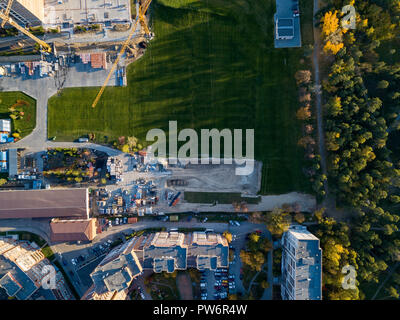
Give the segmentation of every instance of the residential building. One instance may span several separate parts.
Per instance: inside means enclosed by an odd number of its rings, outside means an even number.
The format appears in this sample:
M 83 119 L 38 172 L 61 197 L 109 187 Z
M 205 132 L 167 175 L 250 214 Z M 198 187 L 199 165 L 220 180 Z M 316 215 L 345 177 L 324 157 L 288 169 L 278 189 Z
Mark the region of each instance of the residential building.
M 20 24 L 24 26 L 28 25 L 31 26 L 37 26 L 41 25 L 44 18 L 45 13 L 44 6 L 45 0 L 14 0 L 14 1 L 11 7 L 10 13 L 10 17 L 15 21 Z M 0 9 L 4 10 L 7 6 L 9 0 L 0 0 Z
M 227 268 L 229 263 L 229 245 L 225 237 L 220 234 L 199 232 L 195 232 L 192 234 L 187 235 L 189 245 L 188 266 L 196 268 L 199 270 L 215 270 L 218 268 Z
M 93 285 L 87 291 L 82 298 L 84 300 L 125 300 L 127 297 L 128 289 L 133 280 L 142 273 L 143 269 L 133 249 L 134 243 L 133 238 L 131 240 L 117 247 L 111 251 L 95 269 L 90 275 L 93 281 Z
M 137 277 L 145 270 L 150 270 L 156 273 L 166 272 L 171 273 L 177 270 L 185 270 L 189 267 L 201 270 L 214 270 L 218 268 L 228 268 L 229 246 L 227 240 L 219 234 L 199 232 L 195 232 L 191 234 L 185 234 L 177 232 L 161 232 L 134 237 L 124 244 L 113 250 L 100 264 L 91 275 L 94 284 L 85 294 L 81 299 L 108 300 L 124 300 L 127 296 L 127 290 L 132 281 Z
M 44 297 L 49 300 L 72 300 L 73 296 L 68 288 L 61 272 L 47 260 L 36 244 L 25 241 L 20 241 L 4 237 L 0 237 L 0 285 L 6 292 L 9 297 L 14 297 L 19 300 L 23 300 L 34 299 Z M 44 278 L 48 273 L 49 266 L 54 267 L 55 271 L 55 288 L 48 289 L 42 287 L 42 282 Z
M 305 226 L 293 225 L 282 235 L 282 254 L 281 269 L 282 273 L 281 286 L 281 295 L 283 300 L 322 300 L 322 252 L 319 239 L 307 230 Z

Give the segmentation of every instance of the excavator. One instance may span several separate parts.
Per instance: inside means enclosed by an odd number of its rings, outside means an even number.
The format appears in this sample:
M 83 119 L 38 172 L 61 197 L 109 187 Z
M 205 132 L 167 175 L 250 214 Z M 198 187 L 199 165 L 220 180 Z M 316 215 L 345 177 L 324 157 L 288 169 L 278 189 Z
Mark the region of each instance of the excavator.
M 152 1 L 153 0 L 144 0 L 144 3 L 138 7 L 138 14 L 135 22 L 133 26 L 118 55 L 108 75 L 94 101 L 92 104 L 92 108 L 95 108 L 101 97 L 111 77 L 114 73 L 116 69 L 120 59 L 128 47 L 132 37 L 135 34 L 137 25 L 140 21 L 140 23 L 145 32 L 148 37 L 150 36 L 150 32 L 147 25 L 145 21 L 145 16 L 146 12 Z
M 1 26 L 2 28 L 7 23 L 9 24 L 33 40 L 40 45 L 43 51 L 47 53 L 51 53 L 52 49 L 51 46 L 34 35 L 26 29 L 17 23 L 9 16 L 12 4 L 14 0 L 9 0 L 6 9 L 0 11 L 0 19 L 2 19 Z

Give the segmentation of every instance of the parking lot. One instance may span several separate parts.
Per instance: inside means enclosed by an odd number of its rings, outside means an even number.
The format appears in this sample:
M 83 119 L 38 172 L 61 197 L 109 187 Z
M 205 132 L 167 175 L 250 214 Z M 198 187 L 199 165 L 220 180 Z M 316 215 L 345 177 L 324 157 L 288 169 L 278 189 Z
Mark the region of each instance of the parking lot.
M 276 14 L 274 15 L 275 31 L 275 48 L 284 48 L 301 47 L 302 43 L 301 39 L 300 18 L 301 13 L 299 10 L 299 0 L 276 0 Z M 286 26 L 281 28 L 278 32 L 281 36 L 284 32 L 283 38 L 277 39 L 277 26 L 280 25 L 280 21 L 285 22 L 283 21 L 291 22 Z
M 228 298 L 228 294 L 232 294 L 236 293 L 235 274 L 229 274 L 228 269 L 224 268 L 219 268 L 214 271 L 206 270 L 201 272 L 202 274 L 200 282 L 201 296 L 201 300 L 220 300 Z
M 91 286 L 92 282 L 90 277 L 90 273 L 94 270 L 101 261 L 109 252 L 112 241 L 108 240 L 101 243 L 97 243 L 95 246 L 91 247 L 84 248 L 78 252 L 71 252 L 57 255 L 73 284 L 78 291 L 82 295 Z

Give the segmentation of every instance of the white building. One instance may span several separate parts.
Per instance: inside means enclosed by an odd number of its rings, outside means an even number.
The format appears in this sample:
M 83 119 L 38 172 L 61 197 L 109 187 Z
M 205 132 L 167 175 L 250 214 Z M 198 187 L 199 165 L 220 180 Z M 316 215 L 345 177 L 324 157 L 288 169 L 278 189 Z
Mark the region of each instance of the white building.
M 319 239 L 309 232 L 304 226 L 296 225 L 290 227 L 288 231 L 283 234 L 282 241 L 282 261 L 281 268 L 282 272 L 281 287 L 281 295 L 283 300 L 322 300 L 322 251 L 320 247 Z
M 11 121 L 9 120 L 4 119 L 0 119 L 0 132 L 9 133 L 11 132 Z

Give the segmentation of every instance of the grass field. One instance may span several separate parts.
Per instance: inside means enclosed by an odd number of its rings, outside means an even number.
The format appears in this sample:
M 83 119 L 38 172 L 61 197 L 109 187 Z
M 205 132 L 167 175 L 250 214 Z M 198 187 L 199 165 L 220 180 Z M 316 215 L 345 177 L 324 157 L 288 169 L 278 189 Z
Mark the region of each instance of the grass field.
M 10 119 L 9 113 L 9 108 L 17 103 L 17 100 L 22 100 L 26 101 L 30 105 L 16 107 L 16 110 L 21 111 L 25 113 L 22 119 L 12 120 L 12 130 L 15 131 L 18 129 L 20 130 L 20 136 L 24 137 L 31 133 L 35 127 L 36 123 L 36 101 L 32 98 L 26 95 L 21 92 L 0 92 L 0 119 Z
M 244 129 L 250 128 L 255 130 L 255 157 L 264 163 L 261 194 L 280 193 L 292 191 L 310 191 L 309 185 L 302 173 L 303 151 L 296 145 L 300 135 L 300 125 L 295 118 L 295 112 L 298 106 L 294 73 L 301 67 L 302 49 L 273 49 L 273 15 L 275 11 L 275 0 L 252 1 L 248 0 L 154 0 L 151 9 L 153 29 L 156 35 L 143 58 L 128 67 L 128 86 L 124 88 L 107 88 L 95 110 L 90 107 L 99 88 L 64 89 L 60 97 L 53 96 L 49 101 L 48 124 L 48 137 L 56 136 L 58 141 L 73 140 L 90 132 L 95 133 L 97 142 L 108 143 L 115 141 L 119 136 L 136 136 L 145 145 L 145 137 L 148 130 L 153 128 L 168 129 L 168 121 L 177 119 L 179 130 L 186 128 L 205 129 L 218 128 Z M 302 11 L 306 17 L 302 20 L 303 46 L 312 40 L 311 4 L 302 1 Z

